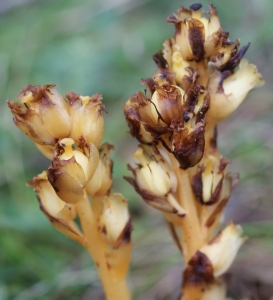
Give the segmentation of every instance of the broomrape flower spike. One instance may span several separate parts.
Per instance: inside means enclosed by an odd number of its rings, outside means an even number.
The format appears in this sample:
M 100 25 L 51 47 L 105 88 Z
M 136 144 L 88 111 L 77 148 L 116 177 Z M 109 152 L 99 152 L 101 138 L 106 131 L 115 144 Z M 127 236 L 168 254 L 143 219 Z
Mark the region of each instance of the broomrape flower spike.
M 147 204 L 161 211 L 172 236 L 182 255 L 185 262 L 185 268 L 181 290 L 181 300 L 226 299 L 226 285 L 221 276 L 228 270 L 245 238 L 243 238 L 241 227 L 230 222 L 226 227 L 223 226 L 224 212 L 232 191 L 238 183 L 238 174 L 228 173 L 227 168 L 230 161 L 222 156 L 217 147 L 217 123 L 229 116 L 241 103 L 252 89 L 260 86 L 264 83 L 256 67 L 243 58 L 250 44 L 240 48 L 239 40 L 231 41 L 228 33 L 222 27 L 215 7 L 209 3 L 209 12 L 202 15 L 202 4 L 196 3 L 187 8 L 181 6 L 176 13 L 167 18 L 167 22 L 175 25 L 175 37 L 167 39 L 163 44 L 163 49 L 155 54 L 153 58 L 158 68 L 151 78 L 141 79 L 141 84 L 146 85 L 145 93 L 139 92 L 130 97 L 124 106 L 124 111 L 131 135 L 141 143 L 133 154 L 140 162 L 135 167 L 128 165 L 134 177 L 125 177 Z
M 126 276 L 130 261 L 132 249 L 131 234 L 132 227 L 128 210 L 128 202 L 119 194 L 111 194 L 113 163 L 110 158 L 110 152 L 114 147 L 107 143 L 100 145 L 103 136 L 104 124 L 102 113 L 104 106 L 101 102 L 102 96 L 98 93 L 91 96 L 82 96 L 69 91 L 66 95 L 67 101 L 59 94 L 54 85 L 35 86 L 29 85 L 20 92 L 19 99 L 24 106 L 8 100 L 8 104 L 14 117 L 14 122 L 17 127 L 30 138 L 44 155 L 51 160 L 49 168 L 31 180 L 27 185 L 34 188 L 42 211 L 56 229 L 85 247 L 95 262 L 107 300 L 130 299 L 130 294 L 126 282 Z M 75 221 L 78 216 L 80 223 L 80 228 Z M 88 198 L 88 193 L 92 198 Z
M 243 58 L 250 44 L 240 48 L 240 40 L 230 41 L 228 32 L 223 30 L 215 7 L 209 3 L 209 13 L 202 15 L 202 5 L 197 3 L 188 8 L 182 7 L 166 21 L 175 25 L 174 38 L 167 39 L 163 44 L 163 48 L 153 56 L 157 69 L 151 77 L 140 81 L 146 86 L 145 92 L 135 93 L 124 105 L 124 112 L 131 134 L 141 143 L 133 155 L 138 161 L 134 166 L 128 165 L 133 177 L 125 177 L 148 205 L 161 211 L 173 238 L 181 253 L 185 263 L 181 291 L 181 300 L 226 300 L 226 285 L 222 275 L 228 270 L 245 239 L 241 227 L 230 222 L 225 227 L 223 215 L 231 193 L 238 182 L 238 175 L 226 172 L 229 160 L 223 157 L 217 147 L 216 124 L 229 116 L 242 102 L 250 91 L 264 83 L 256 67 Z M 51 161 L 48 169 L 32 179 L 27 185 L 34 188 L 42 211 L 56 229 L 85 247 L 94 261 L 108 300 L 130 300 L 130 295 L 126 282 L 126 276 L 132 252 L 131 232 L 132 228 L 128 208 L 128 202 L 120 194 L 111 192 L 113 181 L 112 175 L 113 163 L 109 157 L 113 146 L 107 143 L 101 144 L 104 128 L 102 96 L 98 93 L 91 96 L 83 96 L 69 91 L 64 99 L 56 89 L 54 83 L 41 86 L 26 86 L 19 95 L 20 104 L 7 100 L 16 126 L 33 141 L 37 148 Z M 75 223 L 76 217 L 80 222 L 80 226 Z

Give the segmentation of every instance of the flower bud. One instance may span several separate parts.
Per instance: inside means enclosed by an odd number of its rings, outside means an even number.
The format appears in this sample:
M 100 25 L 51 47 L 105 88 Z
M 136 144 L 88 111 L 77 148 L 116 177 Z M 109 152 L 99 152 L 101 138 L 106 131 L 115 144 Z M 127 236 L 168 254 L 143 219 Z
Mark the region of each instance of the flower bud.
M 70 104 L 70 114 L 72 123 L 70 132 L 69 136 L 73 139 L 78 143 L 81 136 L 85 138 L 88 143 L 93 143 L 97 148 L 100 144 L 103 136 L 104 126 L 104 122 L 102 114 L 102 110 L 104 109 L 104 105 L 101 103 L 102 97 L 100 93 L 95 94 L 90 97 L 88 96 L 81 96 L 72 92 L 65 94 Z
M 241 103 L 247 95 L 249 91 L 264 84 L 260 73 L 258 73 L 257 68 L 253 65 L 248 63 L 247 59 L 243 59 L 240 63 L 238 68 L 233 74 L 229 76 L 225 79 L 225 74 L 220 72 L 216 70 L 212 73 L 209 80 L 208 89 L 211 95 L 211 101 L 210 108 L 207 114 L 206 119 L 208 123 L 208 127 L 211 128 L 215 126 L 215 124 L 229 116 Z
M 96 196 L 105 196 L 109 194 L 111 188 L 113 183 L 112 174 L 113 163 L 111 159 L 110 158 L 110 153 L 113 148 L 113 146 L 107 143 L 105 143 L 99 147 L 99 161 L 97 167 L 93 176 L 91 180 L 88 181 L 86 185 L 86 189 L 87 193 L 93 197 Z
M 54 87 L 56 85 L 33 86 L 29 85 L 20 92 L 19 99 L 24 105 L 26 109 L 14 102 L 8 101 L 8 105 L 12 111 L 15 125 L 37 144 L 45 145 L 55 145 L 57 139 L 66 137 L 69 134 L 71 125 L 68 111 L 69 109 L 68 105 L 62 97 Z
M 65 202 L 74 204 L 83 199 L 85 185 L 92 177 L 97 167 L 99 159 L 98 149 L 92 144 L 88 144 L 82 140 L 78 148 L 80 150 L 73 150 L 74 139 L 66 138 L 59 141 L 59 145 L 56 150 L 51 165 L 48 169 L 48 179 L 59 197 Z
M 108 244 L 114 248 L 118 248 L 122 242 L 130 242 L 130 234 L 132 229 L 130 219 L 128 208 L 128 201 L 124 199 L 122 195 L 115 193 L 108 196 L 104 196 L 102 199 L 103 205 L 103 209 L 102 213 L 100 217 L 99 226 L 101 232 L 103 236 L 106 240 Z
M 241 237 L 242 233 L 243 233 L 242 229 L 239 225 L 235 225 L 231 222 L 221 231 L 207 244 L 203 246 L 199 251 L 206 255 L 211 262 L 213 267 L 214 276 L 217 277 L 225 273 L 232 263 L 240 247 L 246 239 Z
M 83 235 L 79 230 L 74 220 L 76 216 L 76 210 L 74 206 L 61 200 L 57 195 L 54 190 L 47 178 L 45 170 L 44 172 L 33 178 L 28 184 L 28 186 L 32 186 L 37 194 L 39 203 L 40 203 L 40 208 L 55 228 L 64 234 L 82 244 L 84 243 L 84 239 Z
M 182 217 L 185 213 L 184 209 L 179 204 L 174 197 L 173 194 L 176 190 L 177 186 L 177 179 L 173 171 L 171 166 L 164 158 L 155 147 L 140 145 L 133 155 L 135 157 L 139 160 L 140 164 L 135 169 L 128 165 L 129 170 L 133 172 L 134 178 L 126 177 L 125 178 L 129 183 L 133 185 L 135 189 L 149 205 L 164 212 L 176 213 Z

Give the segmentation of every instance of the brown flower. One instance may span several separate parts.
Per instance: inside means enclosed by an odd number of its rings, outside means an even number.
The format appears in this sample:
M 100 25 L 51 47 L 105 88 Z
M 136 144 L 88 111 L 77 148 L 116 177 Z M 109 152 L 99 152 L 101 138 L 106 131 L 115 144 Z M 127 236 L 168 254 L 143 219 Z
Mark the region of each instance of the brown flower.
M 154 141 L 161 141 L 163 145 L 168 151 L 173 153 L 182 168 L 186 169 L 195 165 L 201 160 L 204 149 L 204 141 L 205 115 L 209 107 L 209 95 L 203 87 L 196 83 L 196 74 L 191 69 L 187 69 L 190 76 L 184 76 L 182 84 L 182 88 L 168 83 L 164 83 L 160 86 L 157 81 L 150 79 L 145 80 L 151 94 L 151 99 L 147 98 L 144 94 L 140 92 L 132 96 L 126 103 L 124 107 L 124 112 L 132 134 L 141 142 L 148 144 Z

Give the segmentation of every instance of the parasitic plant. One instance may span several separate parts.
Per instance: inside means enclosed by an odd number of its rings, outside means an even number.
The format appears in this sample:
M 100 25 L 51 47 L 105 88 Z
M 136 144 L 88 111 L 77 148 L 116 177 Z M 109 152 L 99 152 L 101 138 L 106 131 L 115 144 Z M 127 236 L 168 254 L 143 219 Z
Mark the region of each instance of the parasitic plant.
M 226 300 L 226 283 L 222 275 L 228 270 L 245 238 L 241 227 L 230 220 L 227 225 L 223 223 L 223 216 L 232 191 L 238 183 L 238 175 L 226 171 L 230 161 L 221 154 L 217 146 L 217 123 L 228 117 L 241 103 L 252 89 L 262 85 L 263 81 L 255 66 L 249 63 L 244 57 L 249 45 L 240 48 L 239 40 L 232 42 L 221 26 L 215 7 L 209 4 L 210 13 L 202 15 L 202 4 L 194 4 L 188 9 L 182 6 L 166 21 L 175 25 L 175 36 L 164 41 L 163 48 L 153 56 L 157 69 L 151 78 L 140 80 L 146 86 L 145 91 L 134 94 L 124 105 L 124 112 L 131 133 L 140 143 L 133 155 L 137 164 L 127 166 L 132 175 L 125 178 L 141 196 L 146 203 L 162 213 L 174 241 L 180 251 L 185 263 L 181 291 L 181 300 Z M 109 159 L 113 146 L 107 143 L 101 144 L 104 128 L 102 96 L 98 93 L 91 96 L 81 96 L 72 92 L 66 93 L 66 100 L 55 88 L 56 85 L 26 86 L 19 95 L 20 104 L 8 100 L 15 125 L 33 141 L 36 146 L 50 161 L 48 169 L 32 179 L 27 185 L 34 188 L 42 211 L 55 228 L 87 249 L 94 261 L 108 300 L 125 300 L 131 298 L 126 282 L 126 276 L 130 261 L 132 249 L 131 233 L 132 229 L 127 200 L 120 194 L 111 192 L 113 182 L 112 175 L 113 162 Z
M 137 160 L 137 164 L 127 166 L 134 176 L 125 178 L 136 190 L 147 204 L 161 211 L 175 243 L 180 250 L 185 263 L 181 292 L 183 300 L 212 299 L 226 299 L 226 286 L 221 276 L 228 269 L 245 239 L 242 235 L 242 228 L 231 221 L 226 225 L 223 224 L 223 215 L 231 193 L 238 181 L 238 175 L 225 171 L 230 161 L 222 156 L 217 147 L 217 123 L 229 116 L 240 104 L 251 89 L 262 85 L 263 81 L 255 66 L 251 64 L 243 57 L 250 44 L 241 48 L 238 39 L 234 42 L 229 40 L 228 35 L 222 28 L 215 8 L 211 3 L 209 6 L 210 12 L 203 16 L 201 12 L 202 4 L 194 4 L 188 9 L 182 6 L 166 21 L 175 25 L 175 36 L 166 40 L 163 45 L 163 49 L 155 54 L 153 58 L 158 68 L 152 77 L 141 81 L 146 87 L 145 91 L 134 94 L 124 105 L 124 112 L 131 134 L 139 141 L 140 145 L 133 155 Z

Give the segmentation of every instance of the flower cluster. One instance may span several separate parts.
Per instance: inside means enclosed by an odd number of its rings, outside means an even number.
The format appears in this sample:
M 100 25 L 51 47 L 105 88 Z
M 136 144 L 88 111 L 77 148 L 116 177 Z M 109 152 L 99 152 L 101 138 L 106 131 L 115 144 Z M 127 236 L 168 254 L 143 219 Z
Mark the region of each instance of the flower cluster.
M 8 104 L 14 117 L 13 120 L 16 126 L 32 140 L 38 148 L 51 162 L 47 170 L 35 177 L 28 183 L 37 193 L 40 208 L 56 229 L 88 248 L 93 241 L 92 230 L 100 233 L 97 238 L 109 248 L 118 249 L 122 244 L 131 245 L 130 240 L 131 226 L 127 201 L 119 194 L 111 194 L 113 163 L 110 158 L 110 153 L 114 146 L 107 143 L 101 144 L 104 128 L 102 96 L 98 93 L 91 96 L 82 96 L 72 92 L 66 93 L 66 99 L 55 89 L 55 85 L 34 86 L 29 85 L 20 92 L 19 99 L 23 105 L 8 100 Z M 77 216 L 81 219 L 82 231 L 78 226 L 75 221 Z M 125 264 L 127 270 L 131 255 L 127 255 Z M 83 213 L 83 209 L 85 214 L 91 218 L 86 220 Z M 93 200 L 89 203 L 88 195 Z
M 222 28 L 215 8 L 211 3 L 209 7 L 210 11 L 203 16 L 201 12 L 202 4 L 194 4 L 188 9 L 180 7 L 177 12 L 168 18 L 166 22 L 175 24 L 175 36 L 166 40 L 163 45 L 163 49 L 155 54 L 153 58 L 158 68 L 152 77 L 141 81 L 146 86 L 145 93 L 139 92 L 133 95 L 124 106 L 124 112 L 131 134 L 141 143 L 133 155 L 139 162 L 135 167 L 129 165 L 129 169 L 134 176 L 125 178 L 141 196 L 146 203 L 162 212 L 175 242 L 182 252 L 186 265 L 183 284 L 183 299 L 225 299 L 225 287 L 219 278 L 229 267 L 234 259 L 239 248 L 243 242 L 241 227 L 230 223 L 216 235 L 217 230 L 222 226 L 223 215 L 231 193 L 238 181 L 237 174 L 227 173 L 226 169 L 230 161 L 222 156 L 217 147 L 216 124 L 229 116 L 240 104 L 251 89 L 262 85 L 263 81 L 255 66 L 243 58 L 250 44 L 240 48 L 239 41 L 231 42 L 227 33 Z

